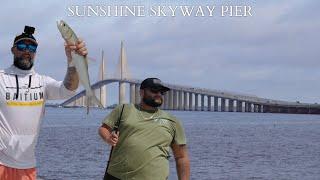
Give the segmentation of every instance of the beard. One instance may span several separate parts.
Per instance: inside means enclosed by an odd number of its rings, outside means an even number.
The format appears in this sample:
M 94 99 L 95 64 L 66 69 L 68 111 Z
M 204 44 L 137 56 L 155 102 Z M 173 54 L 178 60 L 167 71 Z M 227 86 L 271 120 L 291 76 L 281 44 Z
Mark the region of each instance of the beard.
M 20 69 L 25 70 L 30 70 L 33 66 L 33 58 L 32 60 L 31 56 L 25 56 L 27 57 L 20 56 L 22 57 L 14 57 L 14 66 L 15 66 Z
M 163 101 L 161 97 L 158 99 L 156 99 L 148 97 L 143 97 L 143 99 L 142 99 L 144 103 L 152 107 L 157 108 L 155 107 L 159 107 L 161 106 Z

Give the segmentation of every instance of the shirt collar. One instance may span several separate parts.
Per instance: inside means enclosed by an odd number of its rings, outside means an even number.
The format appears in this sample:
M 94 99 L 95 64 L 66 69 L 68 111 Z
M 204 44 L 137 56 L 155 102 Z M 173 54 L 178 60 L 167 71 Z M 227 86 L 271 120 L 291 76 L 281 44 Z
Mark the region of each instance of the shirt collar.
M 5 73 L 9 74 L 20 75 L 31 75 L 35 73 L 33 66 L 30 70 L 24 70 L 20 69 L 13 65 L 12 64 L 9 68 L 5 69 Z

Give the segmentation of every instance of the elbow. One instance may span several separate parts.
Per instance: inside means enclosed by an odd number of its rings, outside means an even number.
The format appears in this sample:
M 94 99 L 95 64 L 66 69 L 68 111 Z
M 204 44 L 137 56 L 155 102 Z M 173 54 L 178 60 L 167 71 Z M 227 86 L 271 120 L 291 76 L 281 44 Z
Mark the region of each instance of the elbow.
M 103 132 L 103 127 L 99 127 L 98 132 L 99 136 L 103 139 L 104 139 Z
M 189 165 L 190 164 L 189 157 L 187 156 L 183 156 L 185 157 L 176 157 L 175 159 L 177 163 L 180 163 Z
M 64 80 L 63 84 L 64 86 L 67 90 L 75 92 L 78 88 L 78 83 L 73 84 L 69 83 L 66 83 Z
M 103 126 L 99 127 L 98 132 L 99 135 L 104 142 L 108 143 L 108 140 L 110 136 L 110 134 L 109 130 L 105 127 L 104 126 L 106 125 L 101 125 Z

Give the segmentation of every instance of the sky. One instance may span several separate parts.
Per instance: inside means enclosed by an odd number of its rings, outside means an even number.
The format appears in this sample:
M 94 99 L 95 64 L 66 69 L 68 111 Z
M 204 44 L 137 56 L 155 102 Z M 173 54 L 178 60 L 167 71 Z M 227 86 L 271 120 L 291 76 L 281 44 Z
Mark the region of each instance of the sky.
M 56 21 L 61 19 L 66 21 L 85 42 L 89 51 L 89 66 L 91 83 L 97 81 L 102 49 L 105 54 L 107 77 L 112 77 L 115 73 L 119 57 L 121 40 L 124 43 L 131 78 L 143 80 L 148 77 L 158 77 L 164 82 L 172 84 L 182 85 L 254 95 L 259 97 L 289 101 L 298 101 L 306 103 L 320 103 L 320 85 L 318 81 L 320 77 L 319 45 L 320 39 L 320 16 L 317 9 L 320 5 L 320 1 L 313 0 L 253 1 L 208 1 L 204 0 L 154 1 L 139 0 L 123 1 L 110 0 L 98 1 L 80 0 L 70 1 L 50 1 L 31 0 L 27 1 L 2 1 L 0 37 L 0 66 L 2 70 L 11 65 L 13 60 L 10 49 L 15 36 L 21 34 L 25 25 L 36 27 L 35 37 L 39 43 L 35 65 L 35 69 L 38 73 L 47 75 L 59 80 L 63 80 L 67 68 L 64 50 L 64 42 L 56 26 Z M 134 7 L 141 6 L 144 10 L 144 16 L 132 15 L 115 17 L 114 8 L 110 16 L 98 16 L 86 14 L 85 10 L 87 6 L 103 8 L 107 6 L 113 8 L 121 6 Z M 204 14 L 199 13 L 196 18 L 195 13 L 185 17 L 179 9 L 180 6 L 197 7 L 202 6 Z M 240 6 L 238 15 L 244 15 L 244 7 L 251 7 L 250 15 L 237 17 L 234 10 L 232 16 L 226 12 L 223 17 L 221 8 Z M 108 87 L 108 105 L 117 102 L 117 86 L 114 84 Z M 154 16 L 152 9 L 161 6 L 166 15 Z M 70 9 L 79 6 L 79 15 L 72 14 Z M 206 6 L 216 6 L 210 17 Z M 170 12 L 169 6 L 178 8 L 174 17 Z

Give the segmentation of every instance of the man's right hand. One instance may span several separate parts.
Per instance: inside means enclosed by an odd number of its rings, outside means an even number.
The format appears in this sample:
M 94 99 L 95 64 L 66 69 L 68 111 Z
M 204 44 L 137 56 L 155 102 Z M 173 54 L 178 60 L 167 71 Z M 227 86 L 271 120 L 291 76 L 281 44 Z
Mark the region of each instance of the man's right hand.
M 119 132 L 115 133 L 110 127 L 105 124 L 101 124 L 103 125 L 99 128 L 99 134 L 102 139 L 108 144 L 112 146 L 115 146 L 117 144 L 119 137 Z
M 110 134 L 109 138 L 106 139 L 107 143 L 112 146 L 115 146 L 117 144 L 119 136 L 119 130 L 117 133 L 114 131 Z

